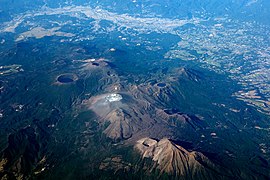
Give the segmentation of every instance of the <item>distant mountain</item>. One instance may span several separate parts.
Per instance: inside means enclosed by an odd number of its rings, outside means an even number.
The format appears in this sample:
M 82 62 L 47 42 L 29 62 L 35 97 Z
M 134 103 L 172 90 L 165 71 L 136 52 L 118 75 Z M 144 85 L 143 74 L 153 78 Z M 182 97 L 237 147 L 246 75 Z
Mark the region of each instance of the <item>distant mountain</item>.
M 221 1 L 217 0 L 166 0 L 162 1 L 156 0 L 149 0 L 145 1 L 139 0 L 134 2 L 128 1 L 116 1 L 104 0 L 97 3 L 91 3 L 91 5 L 97 6 L 101 6 L 112 11 L 119 13 L 123 13 L 132 14 L 138 16 L 151 16 L 156 15 L 165 18 L 189 18 L 196 17 L 196 15 L 204 14 L 207 17 L 221 17 L 227 15 L 234 18 L 241 20 L 256 21 L 269 24 L 270 13 L 268 9 L 270 8 L 270 1 L 266 0 L 225 0 Z
M 269 20 L 270 14 L 269 10 L 270 6 L 270 1 L 266 0 L 226 0 L 222 1 L 216 0 L 167 0 L 163 1 L 153 0 L 141 1 L 143 0 L 131 1 L 127 1 L 107 0 L 86 2 L 84 1 L 75 1 L 59 0 L 55 1 L 51 0 L 43 1 L 45 0 L 38 0 L 34 2 L 30 0 L 8 1 L 10 0 L 0 0 L 1 5 L 0 9 L 0 13 L 4 15 L 3 18 L 6 19 L 7 14 L 13 14 L 24 12 L 28 10 L 32 10 L 44 6 L 52 7 L 53 8 L 66 6 L 73 5 L 89 5 L 93 7 L 99 7 L 122 14 L 126 13 L 131 15 L 144 17 L 153 16 L 160 16 L 164 18 L 191 18 L 197 15 L 204 14 L 208 17 L 221 17 L 227 15 L 242 20 L 254 21 L 258 21 L 263 23 L 270 24 Z

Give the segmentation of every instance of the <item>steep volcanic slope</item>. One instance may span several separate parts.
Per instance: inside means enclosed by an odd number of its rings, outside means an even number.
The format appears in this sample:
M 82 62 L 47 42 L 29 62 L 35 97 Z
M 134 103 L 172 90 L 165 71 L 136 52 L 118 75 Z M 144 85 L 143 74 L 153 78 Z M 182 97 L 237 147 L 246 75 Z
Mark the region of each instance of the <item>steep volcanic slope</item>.
M 135 147 L 140 153 L 143 159 L 145 158 L 149 158 L 155 162 L 150 169 L 153 170 L 156 168 L 160 169 L 160 174 L 167 173 L 175 177 L 187 179 L 205 179 L 207 176 L 207 179 L 213 179 L 220 178 L 218 179 L 226 178 L 223 173 L 221 173 L 219 166 L 213 163 L 205 156 L 201 152 L 192 151 L 190 152 L 180 146 L 175 144 L 168 139 L 164 138 L 159 141 L 149 138 L 144 138 L 137 141 Z M 227 176 L 228 179 L 228 173 Z
M 133 128 L 132 124 L 132 116 L 125 112 L 124 110 L 120 109 L 116 109 L 112 111 L 105 117 L 107 118 L 110 123 L 110 124 L 104 131 L 105 134 L 109 137 L 113 139 L 114 138 L 128 138 L 132 136 L 132 133 L 136 127 Z
M 148 111 L 150 111 L 149 107 L 146 104 L 146 102 L 140 101 L 134 99 L 130 96 L 126 94 L 120 93 L 109 93 L 95 96 L 86 101 L 85 102 L 86 106 L 96 114 L 99 123 L 105 127 L 103 133 L 108 137 L 114 140 L 128 139 L 134 134 L 139 132 L 140 130 L 149 128 L 154 124 L 154 120 L 149 117 Z

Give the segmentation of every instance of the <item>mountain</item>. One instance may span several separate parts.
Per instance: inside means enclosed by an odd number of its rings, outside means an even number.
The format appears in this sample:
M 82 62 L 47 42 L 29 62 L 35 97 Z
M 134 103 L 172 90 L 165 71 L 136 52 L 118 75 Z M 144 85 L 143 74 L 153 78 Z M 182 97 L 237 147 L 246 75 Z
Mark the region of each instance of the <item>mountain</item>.
M 146 168 L 152 171 L 156 168 L 160 170 L 160 175 L 167 173 L 174 176 L 175 178 L 184 179 L 205 179 L 207 176 L 207 179 L 225 179 L 229 177 L 228 173 L 225 177 L 226 172 L 221 169 L 219 165 L 215 164 L 203 154 L 199 152 L 195 151 L 188 151 L 182 147 L 174 143 L 168 139 L 164 138 L 159 141 L 149 138 L 144 138 L 137 141 L 135 148 L 141 155 L 143 159 L 147 158 L 151 159 L 154 163 L 149 167 Z
M 110 124 L 106 128 L 104 131 L 105 134 L 112 139 L 125 139 L 130 138 L 135 131 L 138 131 L 138 126 L 134 125 L 134 121 L 137 119 L 133 119 L 131 115 L 129 113 L 122 109 L 115 109 L 111 111 L 105 118 Z

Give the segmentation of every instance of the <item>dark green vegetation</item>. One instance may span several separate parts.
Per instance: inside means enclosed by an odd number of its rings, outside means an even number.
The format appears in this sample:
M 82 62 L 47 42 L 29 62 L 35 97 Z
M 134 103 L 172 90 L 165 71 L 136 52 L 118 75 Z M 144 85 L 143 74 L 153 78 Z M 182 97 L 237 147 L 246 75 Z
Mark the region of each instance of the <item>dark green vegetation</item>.
M 102 132 L 108 125 L 98 125 L 96 114 L 80 106 L 83 100 L 106 92 L 105 88 L 113 83 L 100 84 L 100 79 L 104 78 L 102 74 L 93 74 L 82 71 L 81 62 L 72 61 L 76 59 L 103 58 L 109 59 L 108 64 L 113 71 L 118 74 L 123 86 L 132 84 L 139 85 L 148 83 L 153 86 L 175 71 L 180 72 L 173 83 L 159 83 L 161 97 L 152 104 L 164 109 L 165 114 L 171 115 L 178 114 L 187 114 L 191 117 L 188 122 L 192 128 L 185 128 L 176 119 L 170 119 L 168 123 L 173 133 L 171 139 L 188 149 L 201 151 L 214 162 L 223 167 L 228 174 L 228 178 L 235 176 L 243 179 L 252 178 L 269 179 L 269 159 L 265 159 L 261 154 L 259 144 L 267 142 L 268 137 L 265 131 L 260 131 L 253 128 L 255 126 L 265 127 L 269 118 L 231 97 L 232 92 L 239 88 L 229 78 L 202 69 L 192 63 L 169 61 L 162 61 L 162 52 L 157 53 L 132 47 L 120 47 L 114 52 L 108 52 L 111 43 L 97 40 L 91 43 L 56 43 L 53 38 L 45 38 L 41 40 L 31 40 L 13 45 L 2 50 L 2 65 L 20 63 L 25 71 L 5 76 L 0 76 L 0 80 L 2 88 L 0 97 L 3 114 L 1 121 L 0 141 L 1 159 L 7 160 L 7 162 L 2 161 L 3 169 L 0 175 L 11 179 L 20 177 L 38 179 L 83 179 L 89 178 L 112 179 L 119 177 L 127 179 L 136 178 L 155 179 L 159 174 L 159 170 L 155 169 L 150 173 L 142 167 L 149 166 L 153 163 L 150 159 L 142 160 L 130 145 L 122 145 L 122 141 L 115 142 L 106 137 Z M 162 99 L 163 95 L 169 96 L 170 101 Z M 78 75 L 78 81 L 74 79 L 73 73 Z M 160 177 L 169 178 L 169 174 L 164 174 Z M 56 79 L 65 85 L 57 85 Z M 232 112 L 229 108 L 233 108 L 240 112 Z M 111 76 L 110 71 L 106 75 Z
M 267 113 L 269 108 L 269 53 L 267 32 L 269 28 L 254 21 L 269 23 L 267 1 L 231 0 L 219 1 L 215 0 L 159 1 L 93 1 L 86 6 L 81 0 L 75 2 L 62 0 L 54 1 L 12 1 L 0 0 L 0 179 L 197 179 L 270 179 L 270 141 L 269 116 L 260 112 Z

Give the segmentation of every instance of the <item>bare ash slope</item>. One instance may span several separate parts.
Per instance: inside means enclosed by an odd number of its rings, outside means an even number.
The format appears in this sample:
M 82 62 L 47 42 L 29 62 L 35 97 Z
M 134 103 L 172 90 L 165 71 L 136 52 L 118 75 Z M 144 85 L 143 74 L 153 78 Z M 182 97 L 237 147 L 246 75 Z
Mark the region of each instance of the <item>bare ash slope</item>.
M 141 153 L 143 158 L 150 158 L 155 162 L 152 167 L 149 167 L 150 171 L 154 169 L 155 167 L 159 169 L 161 174 L 167 173 L 173 175 L 177 178 L 188 179 L 218 179 L 216 178 L 222 179 L 226 177 L 224 172 L 215 164 L 210 161 L 206 156 L 199 152 L 193 151 L 190 152 L 185 149 L 179 145 L 175 144 L 168 139 L 164 138 L 159 141 L 149 138 L 144 138 L 137 141 L 135 148 Z M 226 176 L 229 178 L 229 175 Z

